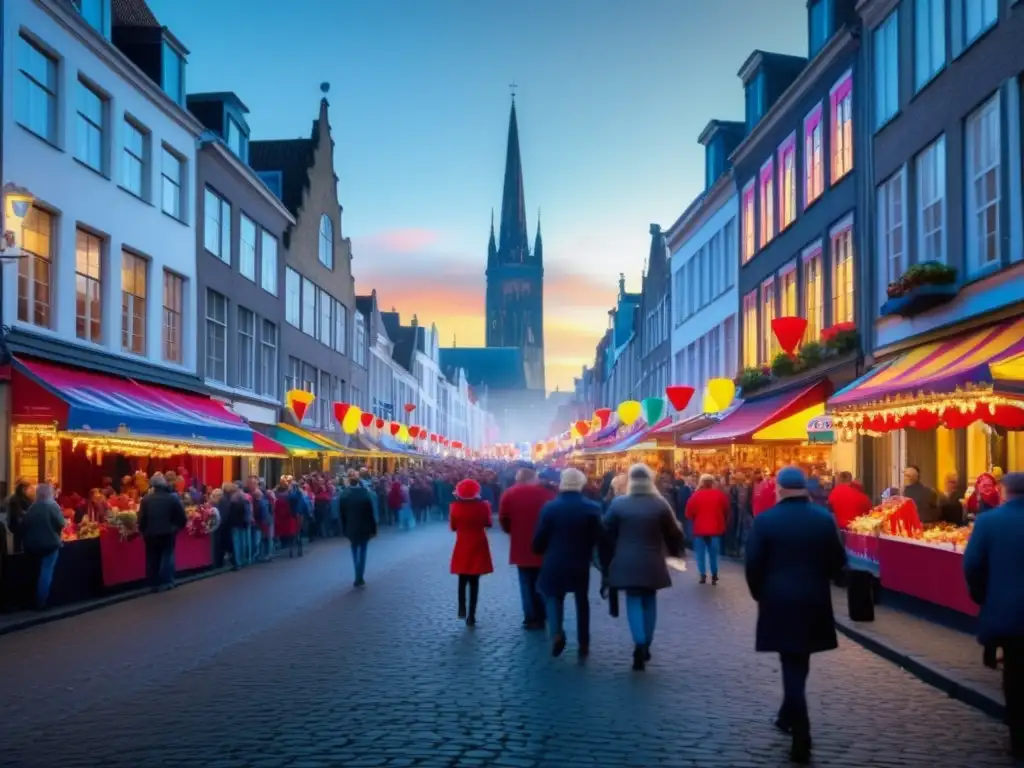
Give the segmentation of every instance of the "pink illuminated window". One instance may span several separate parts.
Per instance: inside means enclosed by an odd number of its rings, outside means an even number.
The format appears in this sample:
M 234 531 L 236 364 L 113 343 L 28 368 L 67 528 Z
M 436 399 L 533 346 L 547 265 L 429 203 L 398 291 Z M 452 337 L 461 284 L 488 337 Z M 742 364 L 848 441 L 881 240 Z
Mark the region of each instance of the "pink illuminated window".
M 775 234 L 776 214 L 776 208 L 774 186 L 774 166 L 773 161 L 769 160 L 761 168 L 759 178 L 761 208 L 760 229 L 760 240 L 762 248 L 772 240 Z
M 823 130 L 822 122 L 823 110 L 820 103 L 804 119 L 805 190 L 804 201 L 805 208 L 820 197 L 824 190 Z
M 796 133 L 789 136 L 778 149 L 779 199 L 779 231 L 783 230 L 795 220 L 797 204 L 795 156 Z
M 744 264 L 753 257 L 756 250 L 755 229 L 755 183 L 753 179 L 743 188 L 742 199 L 742 225 L 743 235 L 742 259 Z
M 831 149 L 832 179 L 833 184 L 851 171 L 853 167 L 852 100 L 853 81 L 852 71 L 846 73 L 832 89 L 830 95 L 832 125 L 831 130 L 832 145 Z

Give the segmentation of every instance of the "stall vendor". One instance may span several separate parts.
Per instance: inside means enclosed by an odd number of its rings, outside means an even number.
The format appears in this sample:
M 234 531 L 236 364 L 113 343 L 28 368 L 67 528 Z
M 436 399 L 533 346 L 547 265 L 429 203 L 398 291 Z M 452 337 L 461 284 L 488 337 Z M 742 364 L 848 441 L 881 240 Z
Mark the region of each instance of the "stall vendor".
M 936 491 L 920 482 L 920 469 L 914 465 L 908 465 L 904 471 L 904 479 L 905 483 L 902 496 L 910 499 L 914 502 L 920 522 L 925 525 L 940 522 Z
M 1000 506 L 1002 502 L 998 484 L 994 474 L 988 473 L 981 473 L 975 483 L 974 490 L 967 500 L 967 514 L 969 519 L 973 521 L 976 517 L 982 513 Z

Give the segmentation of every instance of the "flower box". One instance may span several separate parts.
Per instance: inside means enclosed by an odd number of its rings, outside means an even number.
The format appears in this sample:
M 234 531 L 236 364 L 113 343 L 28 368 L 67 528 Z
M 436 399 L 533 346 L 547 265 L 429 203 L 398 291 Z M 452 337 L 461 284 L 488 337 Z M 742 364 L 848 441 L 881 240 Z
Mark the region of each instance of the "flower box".
M 911 317 L 925 312 L 950 301 L 957 295 L 959 289 L 956 285 L 948 284 L 924 284 L 906 290 L 899 296 L 890 298 L 881 306 L 879 312 L 880 316 L 894 316 Z

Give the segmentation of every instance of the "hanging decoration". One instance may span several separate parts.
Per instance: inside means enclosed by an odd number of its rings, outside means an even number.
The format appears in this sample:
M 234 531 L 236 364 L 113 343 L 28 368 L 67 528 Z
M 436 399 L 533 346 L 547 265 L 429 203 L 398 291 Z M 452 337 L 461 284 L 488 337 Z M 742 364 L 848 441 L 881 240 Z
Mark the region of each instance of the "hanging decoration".
M 351 407 L 351 404 L 340 402 L 333 402 L 333 411 L 336 422 L 340 425 L 344 423 L 345 418 Z
M 571 439 L 574 441 L 581 439 L 582 435 L 577 431 L 576 423 L 570 423 L 570 427 L 569 431 Z
M 409 403 L 405 403 L 403 407 L 406 413 L 410 414 L 416 410 L 416 405 L 410 402 Z
M 641 402 L 644 418 L 648 426 L 652 427 L 661 421 L 665 408 L 665 400 L 660 397 L 648 397 Z
M 807 328 L 807 319 L 794 316 L 787 316 L 773 319 L 771 325 L 774 334 L 781 348 L 790 356 L 794 356 Z
M 408 428 L 408 433 L 411 438 L 415 439 L 419 437 L 421 431 L 421 427 L 417 425 L 413 425 Z
M 377 430 L 382 430 L 385 426 L 386 422 L 383 418 L 377 417 L 375 421 L 375 426 Z
M 704 412 L 710 414 L 719 413 L 727 409 L 732 402 L 736 391 L 735 383 L 731 379 L 723 378 L 713 378 L 708 381 L 704 401 Z
M 342 430 L 349 435 L 355 434 L 358 430 L 361 423 L 365 423 L 365 416 L 369 415 L 372 420 L 372 414 L 365 414 L 357 406 L 351 406 L 348 410 L 342 422 Z
M 430 433 L 429 438 L 431 442 L 436 444 L 438 441 L 439 436 L 435 433 Z
M 605 429 L 608 425 L 612 412 L 611 408 L 602 408 L 595 410 L 594 417 L 599 421 L 600 425 L 599 429 Z
M 695 393 L 695 388 L 683 385 L 674 385 L 666 387 L 666 395 L 671 405 L 676 411 L 681 412 L 686 409 Z
M 400 423 L 392 421 L 389 428 L 392 436 L 397 436 L 400 430 L 402 425 Z
M 460 441 L 451 441 L 450 447 L 454 450 L 463 450 L 463 443 Z
M 575 426 L 576 430 L 581 437 L 585 437 L 589 434 L 591 426 L 589 422 L 585 420 L 579 420 L 575 422 Z
M 400 425 L 400 428 L 398 432 L 396 437 L 399 442 L 403 444 L 410 442 L 411 437 L 409 428 L 404 425 Z
M 628 400 L 619 404 L 617 408 L 617 414 L 621 422 L 627 427 L 631 426 L 640 418 L 642 411 L 642 407 L 640 402 L 633 400 Z
M 315 394 L 299 389 L 291 389 L 286 394 L 286 405 L 293 413 L 297 421 L 301 423 L 310 406 L 315 399 Z
M 374 415 L 369 412 L 360 412 L 359 417 L 359 423 L 365 428 L 370 428 L 374 421 Z

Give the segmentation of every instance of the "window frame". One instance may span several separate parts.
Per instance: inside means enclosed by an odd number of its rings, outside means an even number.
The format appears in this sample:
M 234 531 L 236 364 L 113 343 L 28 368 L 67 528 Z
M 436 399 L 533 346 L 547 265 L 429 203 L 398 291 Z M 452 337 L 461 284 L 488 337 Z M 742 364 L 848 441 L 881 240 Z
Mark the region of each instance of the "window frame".
M 960 26 L 962 33 L 962 44 L 960 52 L 965 51 L 999 23 L 999 0 L 961 0 L 958 11 L 961 15 Z M 980 24 L 979 28 L 972 34 L 968 26 L 970 12 L 972 8 L 982 9 L 982 13 L 979 18 Z M 992 11 L 992 17 L 986 21 L 985 13 Z
M 777 211 L 774 177 L 774 157 L 770 159 L 761 165 L 758 176 L 758 192 L 760 217 L 759 228 L 760 241 L 762 250 L 776 237 Z
M 920 92 L 944 70 L 948 63 L 946 48 L 947 31 L 949 26 L 947 22 L 947 0 L 914 0 L 914 35 L 913 48 L 915 93 Z M 940 55 L 936 56 L 935 43 L 939 43 Z M 927 53 L 922 59 L 922 52 L 925 48 L 927 42 Z M 936 18 L 939 18 L 939 30 L 936 30 Z M 927 13 L 927 19 L 921 18 Z M 927 35 L 923 32 L 927 27 Z
M 259 245 L 259 235 L 260 229 L 255 221 L 246 215 L 243 211 L 239 210 L 239 234 L 238 238 L 239 246 L 239 259 L 238 268 L 239 274 L 254 283 L 256 282 L 257 266 L 257 249 Z M 247 223 L 251 227 L 252 241 L 248 250 L 246 250 L 245 231 Z M 245 257 L 247 253 L 252 257 L 249 264 L 250 272 L 246 273 L 246 261 Z
M 204 189 L 203 205 L 204 209 L 203 245 L 205 251 L 230 266 L 232 262 L 231 249 L 231 207 L 227 200 L 222 196 L 210 185 L 206 185 Z M 210 233 L 215 230 L 216 234 L 215 239 Z
M 776 310 L 779 317 L 800 316 L 799 275 L 797 268 L 797 259 L 793 258 L 779 269 L 776 277 L 778 289 L 777 294 L 777 305 Z M 792 305 L 790 308 L 788 290 L 791 286 L 792 290 Z
M 229 302 L 225 295 L 216 291 L 211 288 L 207 288 L 205 307 L 205 355 L 204 368 L 205 378 L 222 384 L 227 385 L 228 324 Z M 213 345 L 211 343 L 211 324 L 221 329 L 222 353 L 219 358 L 214 355 Z M 223 320 L 211 316 L 211 308 L 214 303 L 210 298 L 215 298 L 223 301 Z M 213 370 L 219 360 L 220 371 Z M 216 377 L 219 372 L 221 377 Z
M 743 236 L 742 247 L 742 263 L 745 264 L 752 260 L 758 251 L 757 235 L 756 198 L 757 180 L 752 177 L 743 188 L 741 199 L 741 211 Z
M 17 260 L 17 284 L 16 291 L 17 301 L 16 316 L 19 323 L 53 330 L 54 312 L 54 289 L 55 285 L 54 242 L 57 216 L 50 211 L 33 204 L 23 223 L 22 242 L 22 257 Z M 43 264 L 46 265 L 46 281 L 40 280 L 39 273 Z M 40 312 L 40 307 L 44 307 L 45 322 L 37 322 Z M 45 218 L 45 233 L 42 226 L 36 227 L 37 222 L 41 224 L 40 217 Z M 38 242 L 44 239 L 46 245 L 44 254 Z M 44 304 L 39 298 L 41 293 L 45 293 L 47 300 Z M 45 290 L 40 290 L 40 286 L 45 286 Z
M 181 364 L 183 360 L 184 314 L 184 294 L 185 278 L 165 268 L 163 272 L 162 327 L 162 359 L 166 362 Z M 177 307 L 168 305 L 168 296 L 174 296 L 174 290 L 177 286 Z M 169 322 L 173 317 L 177 318 L 177 323 Z M 177 352 L 176 356 L 171 353 L 176 346 Z M 171 337 L 176 334 L 175 338 Z
M 277 298 L 279 289 L 279 243 L 277 237 L 267 230 L 261 227 L 259 236 L 260 260 L 260 288 Z M 268 251 L 267 245 L 272 243 L 273 247 Z M 272 258 L 268 258 L 268 253 L 272 253 Z
M 796 172 L 796 134 L 794 130 L 782 143 L 777 151 L 778 163 L 779 194 L 778 195 L 779 232 L 784 231 L 796 221 L 798 202 Z M 791 163 L 791 168 L 787 168 L 787 163 Z
M 149 198 L 147 181 L 148 171 L 149 146 L 151 135 L 147 129 L 126 113 L 122 119 L 122 146 L 119 185 L 123 190 L 146 202 Z M 139 190 L 132 189 L 128 176 L 134 166 L 133 162 L 138 164 L 138 176 Z M 139 155 L 135 153 L 129 145 L 128 136 L 138 134 L 140 141 Z
M 831 290 L 830 305 L 831 315 L 830 319 L 833 326 L 841 322 L 856 322 L 856 256 L 853 238 L 854 226 L 854 216 L 851 212 L 831 228 L 829 233 L 830 251 Z M 837 245 L 841 238 L 849 244 L 849 290 L 846 296 L 849 304 L 849 318 L 837 319 L 837 308 L 843 296 L 838 291 L 839 255 Z
M 60 84 L 60 59 L 52 53 L 37 40 L 22 32 L 17 36 L 18 48 L 15 54 L 15 73 L 17 78 L 15 83 L 13 109 L 16 123 L 38 137 L 55 146 L 58 144 L 58 123 Z M 28 97 L 31 91 L 25 89 L 36 89 L 44 94 L 48 112 L 45 117 L 46 123 L 45 133 L 41 133 L 37 128 L 31 106 L 31 101 Z M 40 82 L 36 74 L 23 67 L 23 53 L 25 48 L 41 57 L 46 63 L 46 83 Z M 21 114 L 19 107 L 23 100 L 29 111 L 28 115 Z
M 73 156 L 76 161 L 102 175 L 106 175 L 106 149 L 109 132 L 109 99 L 97 86 L 80 75 L 76 81 L 75 96 L 75 143 Z M 99 143 L 98 149 L 91 146 L 97 134 Z M 83 147 L 83 132 L 89 136 Z M 94 159 L 91 154 L 95 148 L 97 155 Z M 98 114 L 91 113 L 98 105 Z M 87 104 L 83 103 L 83 99 L 92 100 Z
M 948 265 L 948 206 L 947 183 L 948 160 L 946 154 L 945 134 L 942 134 L 919 152 L 914 158 L 915 196 L 916 208 L 915 212 L 916 228 L 917 262 L 936 261 Z M 937 159 L 932 170 L 936 188 L 937 197 L 926 199 L 927 191 L 924 187 L 925 177 L 923 161 L 932 156 Z M 935 205 L 939 206 L 940 228 L 925 232 L 925 210 Z M 939 232 L 939 258 L 930 258 L 927 240 Z
M 279 347 L 278 342 L 279 334 L 278 325 L 263 317 L 261 323 L 259 349 L 259 393 L 268 397 L 277 397 L 278 387 L 278 361 Z M 268 368 L 267 364 L 268 349 L 273 351 L 269 353 L 272 357 L 272 363 Z
M 148 347 L 148 279 L 150 267 L 149 259 L 122 247 L 121 254 L 121 271 L 122 281 L 121 288 L 122 308 L 121 351 L 129 354 L 146 356 Z M 125 278 L 127 270 L 132 272 L 132 290 L 127 289 Z M 137 293 L 140 268 L 142 280 L 142 296 Z M 137 338 L 141 340 L 141 349 L 135 349 L 133 341 Z M 141 315 L 134 310 L 141 304 Z M 141 331 L 136 325 L 141 323 Z
M 290 267 L 286 267 L 285 280 L 285 322 L 295 328 L 301 331 L 302 317 L 302 276 L 297 271 Z M 294 296 L 294 303 L 291 301 Z
M 888 285 L 899 280 L 910 266 L 909 240 L 907 230 L 908 219 L 906 206 L 907 200 L 907 166 L 902 166 L 879 184 L 876 189 L 876 210 L 878 242 L 876 248 L 879 260 L 878 271 L 881 278 L 878 282 L 880 306 L 885 300 Z
M 897 7 L 873 30 L 872 39 L 874 50 L 874 105 L 875 109 L 874 122 L 876 132 L 896 118 L 900 108 L 899 93 L 900 69 L 899 30 L 899 8 Z
M 1004 160 L 1002 152 L 1003 127 L 1002 122 L 1002 94 L 998 89 L 964 119 L 965 193 L 964 197 L 965 215 L 965 264 L 967 276 L 971 278 L 999 269 L 1005 252 L 1000 241 L 1002 234 L 1001 209 L 1005 203 L 1001 186 Z M 974 196 L 978 181 L 989 172 L 994 172 L 996 177 L 995 187 L 996 193 L 995 199 L 986 201 L 985 209 L 995 206 L 994 231 L 991 236 L 996 248 L 995 259 L 983 263 L 978 245 L 979 230 L 977 224 L 977 219 L 980 208 Z M 981 120 L 990 112 L 995 114 L 994 123 L 997 133 L 995 137 L 995 162 L 980 173 L 972 166 L 975 153 L 973 142 L 975 138 L 971 126 L 974 120 Z M 990 236 L 986 233 L 985 240 Z
M 831 139 L 830 156 L 831 182 L 833 186 L 853 171 L 855 162 L 853 141 L 854 137 L 853 124 L 853 72 L 851 68 L 840 77 L 830 91 Z
M 759 296 L 760 354 L 765 365 L 770 365 L 780 350 L 772 328 L 772 321 L 778 317 L 777 276 L 773 273 L 759 283 Z M 771 316 L 769 318 L 769 304 Z
M 106 270 L 104 269 L 105 253 L 108 244 L 102 237 L 80 226 L 76 230 L 75 265 L 76 327 L 76 339 L 99 345 L 103 343 L 105 330 L 103 320 L 104 305 L 103 296 L 103 282 Z M 80 236 L 96 244 L 96 275 L 89 274 L 91 267 L 89 260 L 92 252 L 90 248 L 86 250 L 86 272 L 82 271 L 79 263 L 80 245 Z M 98 298 L 89 300 L 89 288 L 94 289 Z M 97 316 L 88 310 L 92 305 L 98 305 Z M 83 315 L 79 311 L 79 300 L 87 311 Z M 85 298 L 80 298 L 83 294 L 81 281 L 85 281 Z M 84 330 L 87 325 L 92 330 L 88 333 Z M 79 328 L 80 322 L 83 327 Z
M 236 356 L 237 366 L 237 375 L 236 386 L 240 389 L 253 392 L 256 390 L 256 348 L 257 315 L 251 310 L 242 306 L 238 306 L 236 316 L 237 327 L 236 331 L 238 344 Z M 247 346 L 248 352 L 248 366 L 246 366 L 243 353 Z M 248 327 L 244 325 L 243 320 L 248 321 Z M 247 383 L 245 377 L 247 367 L 248 381 Z
M 322 266 L 330 270 L 334 270 L 334 259 L 335 255 L 333 222 L 329 214 L 323 213 L 320 220 L 318 240 L 318 259 Z
M 759 288 L 756 287 L 743 296 L 741 308 L 744 332 L 742 342 L 742 349 L 741 353 L 743 368 L 753 368 L 758 366 L 760 361 L 760 348 L 758 327 L 759 323 Z
M 823 196 L 826 186 L 825 170 L 824 113 L 823 104 L 820 102 L 805 116 L 803 126 L 805 163 L 803 177 L 804 185 L 804 211 L 814 203 Z
M 161 209 L 163 213 L 181 222 L 185 222 L 184 181 L 185 159 L 165 143 L 161 145 Z M 177 179 L 170 177 L 167 173 L 167 159 L 172 160 L 177 163 Z M 174 190 L 174 211 L 167 210 L 168 201 L 167 196 L 169 184 Z
M 316 333 L 318 316 L 317 297 L 317 293 L 318 289 L 314 282 L 302 275 L 301 304 L 302 311 L 301 314 L 302 332 L 313 338 L 318 338 Z
M 821 334 L 825 327 L 824 262 L 822 241 L 818 240 L 802 249 L 800 261 L 802 289 L 801 304 L 801 314 L 807 321 L 804 342 L 812 341 L 819 342 L 821 338 Z M 814 288 L 813 293 L 816 300 L 813 306 L 810 301 L 812 284 Z M 814 264 L 815 278 L 812 283 L 810 273 Z
M 333 347 L 332 336 L 334 332 L 334 317 L 336 300 L 325 290 L 318 287 L 316 299 L 316 339 L 326 346 Z
M 335 307 L 333 313 L 333 322 L 334 326 L 332 334 L 332 348 L 340 354 L 347 355 L 348 345 L 348 311 L 344 304 L 338 300 L 335 300 Z
M 185 54 L 177 47 L 164 37 L 161 41 L 161 90 L 180 106 L 184 106 L 186 90 L 185 79 Z M 168 89 L 167 76 L 169 71 L 167 56 L 167 52 L 171 53 L 176 63 L 177 92 L 173 92 Z

